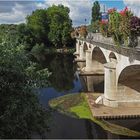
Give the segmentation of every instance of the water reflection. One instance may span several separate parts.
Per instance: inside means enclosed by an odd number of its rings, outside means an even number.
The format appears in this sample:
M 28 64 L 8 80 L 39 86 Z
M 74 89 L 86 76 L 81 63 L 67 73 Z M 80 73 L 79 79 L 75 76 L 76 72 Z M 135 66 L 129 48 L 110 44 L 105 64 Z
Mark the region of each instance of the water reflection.
M 93 92 L 103 93 L 104 91 L 104 77 L 105 76 L 101 75 L 96 76 L 98 75 L 93 75 L 91 76 L 80 76 L 80 80 L 82 84 L 82 86 L 84 89 L 84 91 Z
M 63 54 L 53 54 L 51 55 L 47 55 L 46 60 L 48 62 L 44 62 L 46 63 L 46 65 L 52 73 L 51 77 L 50 75 L 51 86 L 57 90 L 58 91 L 64 91 L 69 90 L 73 88 L 74 88 L 74 82 L 73 84 L 75 70 L 73 64 L 73 55 L 69 54 L 61 55 Z

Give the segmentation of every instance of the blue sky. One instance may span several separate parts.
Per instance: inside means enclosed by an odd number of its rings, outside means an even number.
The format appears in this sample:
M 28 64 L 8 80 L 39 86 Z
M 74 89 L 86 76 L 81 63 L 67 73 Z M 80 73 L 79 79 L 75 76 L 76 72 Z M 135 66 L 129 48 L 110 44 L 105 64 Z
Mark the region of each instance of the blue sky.
M 123 0 L 116 1 L 114 0 L 110 1 L 104 0 L 99 0 L 100 4 L 105 4 L 108 8 L 113 7 L 117 8 L 118 9 L 123 9 L 125 6 Z
M 62 4 L 70 8 L 70 16 L 73 21 L 73 25 L 76 26 L 83 24 L 85 24 L 85 17 L 87 20 L 87 24 L 90 23 L 91 17 L 91 10 L 93 3 L 96 0 L 31 0 L 7 0 L 2 1 L 0 0 L 0 24 L 5 23 L 20 23 L 25 22 L 25 17 L 30 14 L 36 9 L 47 8 L 52 5 L 55 4 L 55 5 Z M 135 15 L 140 16 L 140 0 L 99 0 L 101 7 L 104 3 L 105 4 L 107 8 L 114 8 L 114 7 L 120 10 L 121 10 L 126 6 L 132 10 L 135 14 Z

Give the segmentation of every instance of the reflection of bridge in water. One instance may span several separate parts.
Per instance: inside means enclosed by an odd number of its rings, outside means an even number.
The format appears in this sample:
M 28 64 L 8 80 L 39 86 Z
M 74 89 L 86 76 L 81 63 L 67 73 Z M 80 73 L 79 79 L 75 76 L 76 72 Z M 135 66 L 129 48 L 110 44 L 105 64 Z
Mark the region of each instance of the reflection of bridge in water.
M 83 39 L 77 38 L 76 48 L 76 52 L 74 53 L 76 56 L 75 62 L 76 61 L 79 67 L 80 73 L 88 84 L 87 88 L 88 90 L 93 92 L 95 87 L 95 85 L 93 89 L 93 85 L 100 84 L 102 83 L 104 88 L 104 94 L 97 99 L 96 102 L 98 104 L 102 104 L 106 106 L 113 107 L 140 107 L 140 51 L 138 48 L 118 47 L 114 45 L 112 39 L 110 38 L 106 38 L 102 36 L 99 34 L 93 34 L 92 40 L 87 38 L 88 39 Z

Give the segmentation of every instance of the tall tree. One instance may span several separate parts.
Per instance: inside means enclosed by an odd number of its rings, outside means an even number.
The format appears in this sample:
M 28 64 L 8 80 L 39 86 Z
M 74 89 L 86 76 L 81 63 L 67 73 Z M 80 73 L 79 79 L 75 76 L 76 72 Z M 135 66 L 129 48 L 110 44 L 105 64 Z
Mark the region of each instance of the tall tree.
M 48 36 L 47 37 L 49 29 L 48 26 L 48 17 L 46 11 L 48 10 L 44 9 L 40 9 L 35 11 L 29 16 L 27 16 L 27 28 L 28 26 L 36 40 L 36 43 L 42 43 L 47 44 Z
M 71 34 L 70 36 L 72 29 L 72 22 L 69 16 L 69 13 L 70 11 L 68 7 L 64 7 L 63 5 L 57 5 L 59 6 L 52 5 L 54 6 L 47 8 L 49 9 L 41 9 L 34 11 L 31 15 L 27 17 L 27 26 L 31 31 L 31 32 L 35 39 L 35 43 L 40 44 L 44 43 L 45 45 L 49 46 L 51 45 L 56 47 L 60 47 L 67 46 L 71 40 Z
M 64 5 L 59 5 L 57 6 L 53 5 L 53 6 L 48 8 L 47 10 L 47 14 L 49 19 L 49 26 L 50 30 L 48 36 L 50 42 L 51 40 L 52 45 L 56 46 L 54 47 L 59 47 L 66 46 L 69 41 L 70 41 L 71 37 L 72 23 L 72 22 L 69 16 L 69 12 L 70 12 L 69 8 L 62 6 Z
M 33 35 L 31 31 L 27 26 L 25 23 L 22 23 L 17 26 L 17 30 L 18 42 L 21 44 L 23 44 L 27 47 L 25 48 L 30 50 L 30 47 L 31 49 L 34 44 L 35 44 L 35 40 L 36 41 L 34 36 Z
M 99 21 L 101 17 L 100 9 L 100 5 L 98 1 L 95 1 L 92 8 L 92 18 L 91 22 Z

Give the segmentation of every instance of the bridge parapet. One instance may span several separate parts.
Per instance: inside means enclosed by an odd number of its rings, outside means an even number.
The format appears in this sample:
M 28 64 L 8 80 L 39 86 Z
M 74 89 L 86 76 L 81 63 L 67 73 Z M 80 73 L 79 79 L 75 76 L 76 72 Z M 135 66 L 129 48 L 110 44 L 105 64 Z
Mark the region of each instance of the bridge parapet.
M 100 33 L 88 33 L 87 37 L 85 38 L 88 39 L 98 42 L 102 42 L 103 43 L 115 45 L 114 41 L 112 37 L 106 37 L 104 36 Z M 140 48 L 140 37 L 137 37 L 136 41 L 137 39 L 136 43 L 137 41 L 137 46 L 139 46 Z M 128 41 L 128 43 L 129 43 L 129 42 Z
M 138 39 L 138 43 L 139 43 L 137 47 L 136 48 L 126 47 L 123 45 L 119 47 L 115 45 L 113 39 L 110 37 L 106 38 L 108 37 L 104 37 L 99 33 L 89 33 L 87 37 L 88 38 L 77 38 L 77 39 L 88 43 L 91 44 L 104 48 L 104 49 L 112 51 L 125 56 L 130 57 L 130 59 L 140 60 L 140 36 Z
M 105 37 L 100 33 L 88 33 L 87 38 L 88 39 L 98 42 L 107 43 L 105 44 L 110 44 L 114 45 L 114 41 L 113 41 L 112 37 Z

